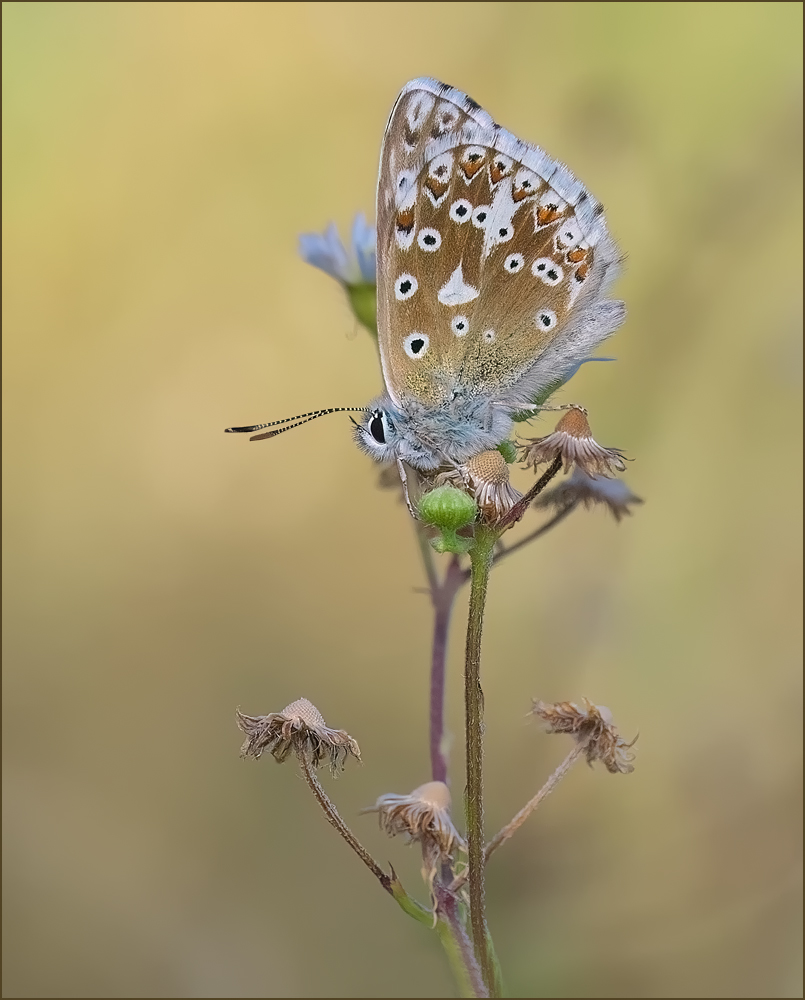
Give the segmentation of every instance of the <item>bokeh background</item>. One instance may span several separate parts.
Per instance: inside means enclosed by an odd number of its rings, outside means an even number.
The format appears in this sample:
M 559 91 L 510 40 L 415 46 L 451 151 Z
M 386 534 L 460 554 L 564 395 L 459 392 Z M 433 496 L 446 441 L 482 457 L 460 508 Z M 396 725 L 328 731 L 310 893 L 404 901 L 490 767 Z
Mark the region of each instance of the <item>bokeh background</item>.
M 526 997 L 800 997 L 801 5 L 792 3 L 7 3 L 3 4 L 4 153 L 5 844 L 4 997 L 452 996 L 453 986 L 436 938 L 401 914 L 326 824 L 291 763 L 241 761 L 233 711 L 269 712 L 304 694 L 360 741 L 365 761 L 326 786 L 372 852 L 395 865 L 409 889 L 424 898 L 415 851 L 384 839 L 361 807 L 427 780 L 427 684 L 430 614 L 412 528 L 394 494 L 377 489 L 377 469 L 353 447 L 347 417 L 331 417 L 259 446 L 221 433 L 225 427 L 370 400 L 381 384 L 373 343 L 355 324 L 338 284 L 298 259 L 297 234 L 372 213 L 380 137 L 398 89 L 412 76 L 435 75 L 470 93 L 507 127 L 568 163 L 602 201 L 628 264 L 616 290 L 629 303 L 629 321 L 607 348 L 617 364 L 585 366 L 563 396 L 588 406 L 597 438 L 636 457 L 625 478 L 646 504 L 618 526 L 604 511 L 581 512 L 495 572 L 486 628 L 487 824 L 491 834 L 531 795 L 568 749 L 525 719 L 532 699 L 590 699 L 610 706 L 625 736 L 639 732 L 637 771 L 625 777 L 579 766 L 489 868 L 489 917 L 512 995 Z M 462 603 L 453 625 L 449 683 L 454 788 L 460 817 Z

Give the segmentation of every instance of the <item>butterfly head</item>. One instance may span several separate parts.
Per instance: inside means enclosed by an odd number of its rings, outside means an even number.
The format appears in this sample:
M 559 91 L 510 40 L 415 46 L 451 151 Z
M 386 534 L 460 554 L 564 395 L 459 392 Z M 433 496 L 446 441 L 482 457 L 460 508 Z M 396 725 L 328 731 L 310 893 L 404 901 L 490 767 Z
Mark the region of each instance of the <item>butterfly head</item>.
M 359 446 L 377 461 L 390 462 L 400 459 L 420 471 L 432 471 L 446 465 L 458 464 L 486 449 L 493 448 L 509 434 L 512 420 L 506 410 L 491 404 L 487 398 L 468 394 L 456 389 L 434 404 L 409 397 L 396 405 L 387 392 L 379 396 L 368 405 L 360 421 L 355 421 L 355 439 Z

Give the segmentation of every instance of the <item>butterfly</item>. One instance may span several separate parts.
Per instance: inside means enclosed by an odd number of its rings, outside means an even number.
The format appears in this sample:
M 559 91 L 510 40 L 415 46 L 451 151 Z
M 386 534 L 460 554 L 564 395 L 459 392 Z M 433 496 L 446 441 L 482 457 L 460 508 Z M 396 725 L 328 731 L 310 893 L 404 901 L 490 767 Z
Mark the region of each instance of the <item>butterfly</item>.
M 377 297 L 379 349 L 386 391 L 371 403 L 356 430 L 357 444 L 379 461 L 400 460 L 423 472 L 462 462 L 501 443 L 510 434 L 513 416 L 526 412 L 547 390 L 567 380 L 603 339 L 615 331 L 625 319 L 624 303 L 604 298 L 617 273 L 620 257 L 606 229 L 601 206 L 567 168 L 504 129 L 464 93 L 429 77 L 410 81 L 399 94 L 388 121 L 382 146 L 377 197 Z
M 406 83 L 391 110 L 382 145 L 377 193 L 377 312 L 379 349 L 385 390 L 365 408 L 354 432 L 358 446 L 378 461 L 403 463 L 425 473 L 447 466 L 455 467 L 500 444 L 510 435 L 514 417 L 523 418 L 578 369 L 597 345 L 624 323 L 625 306 L 605 296 L 618 272 L 620 256 L 606 228 L 602 207 L 564 165 L 501 127 L 468 95 L 428 77 Z M 303 415 L 294 421 L 304 422 L 330 410 Z

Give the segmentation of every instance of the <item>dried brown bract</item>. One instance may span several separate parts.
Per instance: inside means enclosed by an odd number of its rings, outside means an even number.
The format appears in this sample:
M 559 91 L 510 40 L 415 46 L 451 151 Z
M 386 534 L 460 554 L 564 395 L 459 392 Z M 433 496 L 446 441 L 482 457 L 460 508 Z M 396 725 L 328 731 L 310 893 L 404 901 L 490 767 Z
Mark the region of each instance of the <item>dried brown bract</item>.
M 247 736 L 241 748 L 241 756 L 259 758 L 266 750 L 279 762 L 283 762 L 293 750 L 300 749 L 315 767 L 326 761 L 334 773 L 339 766 L 343 769 L 346 759 L 351 755 L 360 761 L 360 752 L 357 742 L 344 731 L 332 729 L 326 726 L 322 715 L 309 700 L 302 698 L 291 703 L 279 713 L 271 713 L 265 716 L 251 717 L 237 711 L 237 725 Z
M 553 507 L 561 510 L 569 506 L 580 503 L 588 508 L 601 504 L 608 508 L 617 521 L 632 513 L 630 506 L 645 502 L 633 493 L 622 479 L 616 478 L 595 477 L 588 475 L 579 468 L 575 468 L 570 478 L 542 494 L 534 503 L 535 507 Z
M 587 760 L 590 764 L 599 759 L 611 773 L 631 773 L 634 769 L 633 764 L 634 754 L 631 748 L 635 741 L 628 743 L 619 736 L 609 709 L 604 706 L 598 706 L 583 698 L 583 709 L 573 702 L 549 703 L 535 701 L 531 711 L 546 723 L 548 733 L 566 733 L 573 736 L 579 743 L 584 745 Z
M 527 466 L 537 467 L 542 464 L 551 464 L 558 456 L 562 458 L 565 472 L 575 465 L 591 476 L 611 476 L 613 469 L 625 471 L 625 460 L 621 450 L 600 446 L 593 437 L 586 414 L 581 408 L 571 407 L 562 417 L 551 434 L 540 438 L 526 440 L 520 446 L 521 456 Z
M 367 811 L 377 811 L 381 828 L 390 836 L 405 834 L 413 841 L 428 842 L 436 846 L 440 855 L 447 858 L 455 848 L 465 849 L 465 842 L 455 827 L 450 816 L 451 797 L 447 785 L 439 781 L 433 781 L 420 786 L 407 795 L 389 794 L 380 796 L 373 807 Z
M 501 452 L 493 449 L 484 451 L 475 456 L 459 467 L 437 477 L 437 483 L 451 482 L 462 484 L 474 497 L 486 520 L 493 523 L 509 511 L 524 496 L 510 484 L 509 468 Z

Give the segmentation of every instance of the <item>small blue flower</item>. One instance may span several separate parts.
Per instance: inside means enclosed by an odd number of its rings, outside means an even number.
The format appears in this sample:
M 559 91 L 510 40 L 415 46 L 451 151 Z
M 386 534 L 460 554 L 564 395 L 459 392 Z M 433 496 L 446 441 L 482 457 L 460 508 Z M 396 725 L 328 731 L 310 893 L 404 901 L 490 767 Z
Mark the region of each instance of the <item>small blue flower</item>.
M 349 252 L 343 245 L 335 225 L 331 223 L 323 234 L 302 234 L 299 239 L 299 255 L 308 263 L 324 271 L 346 286 L 376 284 L 376 235 L 374 227 L 368 224 L 364 215 L 359 213 L 352 224 L 351 245 Z

